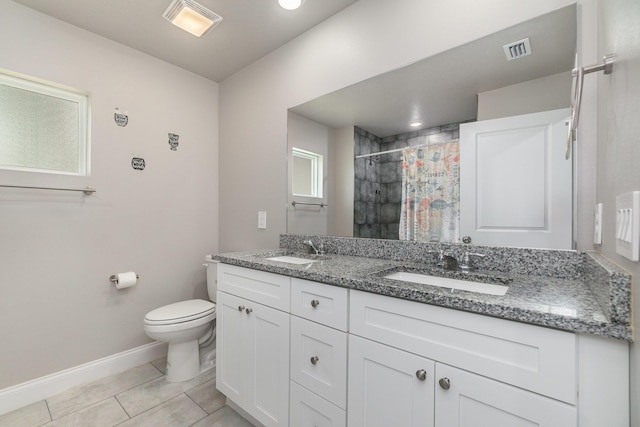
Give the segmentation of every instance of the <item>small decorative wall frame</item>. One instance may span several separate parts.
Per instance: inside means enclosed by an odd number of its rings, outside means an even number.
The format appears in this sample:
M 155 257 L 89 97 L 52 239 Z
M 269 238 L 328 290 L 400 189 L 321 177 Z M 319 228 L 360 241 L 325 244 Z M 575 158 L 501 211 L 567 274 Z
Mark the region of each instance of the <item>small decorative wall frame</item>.
M 114 115 L 114 117 L 115 123 L 119 126 L 123 127 L 127 126 L 128 122 L 128 116 L 126 112 L 122 112 L 120 111 L 116 108 Z
M 145 160 L 143 158 L 133 157 L 131 161 L 131 166 L 132 164 L 133 169 L 138 170 L 144 170 L 146 165 L 145 162 Z
M 171 150 L 173 151 L 177 151 L 177 148 L 179 144 L 179 136 L 178 134 L 168 133 L 168 138 L 169 138 L 168 142 Z

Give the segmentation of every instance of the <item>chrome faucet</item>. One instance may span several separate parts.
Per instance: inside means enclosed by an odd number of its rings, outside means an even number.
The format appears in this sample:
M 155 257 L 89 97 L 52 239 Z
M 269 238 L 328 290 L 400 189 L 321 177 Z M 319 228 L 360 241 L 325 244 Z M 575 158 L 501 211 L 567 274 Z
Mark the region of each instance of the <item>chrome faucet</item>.
M 430 251 L 430 253 L 437 254 L 437 261 L 436 266 L 447 270 L 458 270 L 458 261 L 451 255 L 445 252 L 445 251 L 441 249 L 437 251 Z
M 316 255 L 324 255 L 325 253 L 324 245 L 322 241 L 318 241 L 320 242 L 316 246 L 310 238 L 309 240 L 307 240 L 303 241 L 303 244 L 309 246 L 314 251 Z

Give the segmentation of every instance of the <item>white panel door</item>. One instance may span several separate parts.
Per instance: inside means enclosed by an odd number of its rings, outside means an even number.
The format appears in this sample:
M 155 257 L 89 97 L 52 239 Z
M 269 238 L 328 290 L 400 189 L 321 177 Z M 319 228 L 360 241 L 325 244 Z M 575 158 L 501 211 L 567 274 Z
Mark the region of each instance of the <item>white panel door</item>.
M 513 427 L 577 427 L 577 412 L 575 407 L 528 391 L 442 364 L 436 365 L 435 427 L 476 427 L 480 426 Z M 448 381 L 448 388 L 443 388 L 440 381 Z
M 460 236 L 471 236 L 473 244 L 520 247 L 571 249 L 572 243 L 572 160 L 565 159 L 566 123 L 570 113 L 569 109 L 556 110 L 464 124 L 460 128 L 460 165 L 461 172 L 460 194 Z
M 434 415 L 434 361 L 384 345 L 352 335 L 349 336 L 349 375 L 348 398 L 349 409 L 347 414 L 349 427 L 433 427 Z

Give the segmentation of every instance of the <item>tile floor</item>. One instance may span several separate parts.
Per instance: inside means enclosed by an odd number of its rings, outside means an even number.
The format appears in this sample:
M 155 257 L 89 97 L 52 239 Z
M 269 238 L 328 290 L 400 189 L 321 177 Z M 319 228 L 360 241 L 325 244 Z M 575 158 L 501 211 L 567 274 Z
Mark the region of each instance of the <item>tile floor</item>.
M 77 386 L 43 401 L 38 402 L 10 413 L 0 416 L 0 427 L 33 427 L 37 426 L 56 427 L 103 427 L 111 426 L 130 427 L 134 426 L 165 427 L 251 427 L 251 425 L 225 404 L 225 397 L 215 389 L 215 368 L 203 373 L 194 379 L 177 383 L 168 383 L 164 377 L 166 359 L 161 359 L 85 385 Z

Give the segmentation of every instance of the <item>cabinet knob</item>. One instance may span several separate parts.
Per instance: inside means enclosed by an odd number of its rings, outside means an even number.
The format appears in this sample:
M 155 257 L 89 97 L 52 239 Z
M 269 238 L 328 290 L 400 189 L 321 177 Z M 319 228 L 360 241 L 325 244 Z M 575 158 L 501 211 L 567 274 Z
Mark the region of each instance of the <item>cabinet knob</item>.
M 450 388 L 450 381 L 448 378 L 444 377 L 439 380 L 439 384 L 442 389 L 447 390 Z
M 244 310 L 246 308 L 243 306 L 238 306 L 238 309 L 240 312 Z
M 310 358 L 311 363 L 314 365 L 319 361 L 319 357 L 318 356 L 314 356 Z
M 251 313 L 253 310 L 252 308 L 246 308 L 246 309 L 245 311 L 247 315 Z
M 320 304 L 320 301 L 315 299 L 311 301 L 311 305 L 314 309 L 315 308 Z
M 416 377 L 421 381 L 425 381 L 427 377 L 427 372 L 423 369 L 419 369 L 421 370 L 416 371 Z

